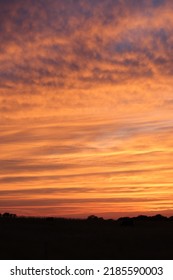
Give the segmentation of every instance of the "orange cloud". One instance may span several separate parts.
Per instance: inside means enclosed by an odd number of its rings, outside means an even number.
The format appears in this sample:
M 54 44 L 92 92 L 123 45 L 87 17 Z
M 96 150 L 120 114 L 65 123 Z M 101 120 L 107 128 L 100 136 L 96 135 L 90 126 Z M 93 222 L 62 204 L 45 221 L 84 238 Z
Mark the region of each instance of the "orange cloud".
M 171 213 L 172 194 L 172 142 L 171 138 L 173 125 L 172 120 L 172 93 L 173 85 L 172 78 L 173 68 L 172 64 L 173 26 L 172 12 L 173 8 L 171 1 L 128 1 L 124 0 L 120 1 L 62 1 L 52 0 L 47 3 L 40 1 L 17 1 L 7 0 L 5 5 L 1 0 L 0 8 L 3 13 L 1 18 L 0 89 L 0 119 L 1 129 L 0 145 L 1 149 L 0 192 L 0 212 L 8 208 L 20 213 L 43 215 L 82 215 L 102 213 L 107 216 L 117 213 L 140 213 L 156 211 Z

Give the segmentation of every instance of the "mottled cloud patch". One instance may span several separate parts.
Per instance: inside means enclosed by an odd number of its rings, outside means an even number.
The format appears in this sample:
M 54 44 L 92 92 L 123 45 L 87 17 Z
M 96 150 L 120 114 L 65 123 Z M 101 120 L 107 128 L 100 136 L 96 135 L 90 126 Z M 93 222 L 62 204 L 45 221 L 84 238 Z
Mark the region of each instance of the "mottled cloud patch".
M 153 106 L 161 104 L 164 98 L 159 89 L 163 87 L 168 91 L 172 84 L 170 77 L 172 73 L 172 51 L 173 43 L 172 28 L 173 24 L 172 15 L 173 6 L 171 1 L 94 1 L 71 1 L 65 2 L 53 0 L 48 2 L 36 1 L 9 1 L 0 3 L 2 12 L 1 23 L 2 52 L 0 56 L 1 66 L 1 90 L 8 104 L 4 105 L 2 100 L 2 111 L 8 115 L 11 107 L 15 108 L 9 95 L 16 96 L 15 101 L 20 103 L 15 111 L 32 110 L 32 114 L 41 113 L 26 106 L 25 94 L 32 94 L 32 107 L 51 107 L 53 103 L 55 108 L 64 107 L 78 109 L 78 104 L 83 107 L 94 106 L 110 106 L 111 102 L 123 104 L 123 101 L 128 99 L 130 103 L 139 104 L 138 99 L 143 100 L 146 107 L 148 102 Z M 156 98 L 151 98 L 151 94 L 160 97 L 159 101 L 155 104 Z M 99 100 L 95 92 L 99 92 Z M 39 94 L 42 98 L 34 97 Z M 89 97 L 92 91 L 92 98 Z M 80 93 L 82 91 L 86 94 Z

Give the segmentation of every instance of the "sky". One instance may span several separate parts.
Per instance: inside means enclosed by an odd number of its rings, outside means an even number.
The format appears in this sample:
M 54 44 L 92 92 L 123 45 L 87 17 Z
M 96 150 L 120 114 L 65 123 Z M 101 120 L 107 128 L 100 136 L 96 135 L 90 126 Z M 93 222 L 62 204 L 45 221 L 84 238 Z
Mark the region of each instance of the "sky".
M 173 215 L 173 16 L 173 0 L 167 0 L 9 0 L 0 0 L 0 156 L 0 213 L 9 212 L 29 216 L 87 217 L 92 214 L 106 218 L 144 214 L 149 215 L 160 213 L 168 216 Z

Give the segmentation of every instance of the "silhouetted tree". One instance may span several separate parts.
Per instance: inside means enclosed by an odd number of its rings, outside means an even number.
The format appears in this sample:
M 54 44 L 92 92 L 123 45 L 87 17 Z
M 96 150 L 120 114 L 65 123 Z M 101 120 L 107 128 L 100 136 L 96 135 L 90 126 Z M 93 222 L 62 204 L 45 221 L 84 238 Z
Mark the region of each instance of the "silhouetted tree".
M 2 217 L 5 218 L 16 218 L 16 214 L 13 214 L 11 213 L 6 212 L 2 214 Z
M 102 222 L 105 220 L 101 217 L 98 217 L 94 215 L 90 215 L 89 217 L 88 215 L 87 221 L 94 222 L 94 223 L 97 222 L 95 223 Z
M 118 218 L 118 222 L 119 222 L 121 226 L 134 226 L 134 222 L 133 218 L 127 217 L 123 217 L 119 219 Z
M 140 215 L 134 218 L 136 220 L 142 221 L 146 221 L 150 219 L 151 218 L 145 215 Z
M 157 221 L 163 221 L 167 220 L 167 217 L 164 216 L 160 214 L 158 214 L 156 215 L 151 217 L 152 220 Z
M 97 220 L 98 218 L 98 217 L 94 215 L 91 215 L 87 217 L 87 220 Z

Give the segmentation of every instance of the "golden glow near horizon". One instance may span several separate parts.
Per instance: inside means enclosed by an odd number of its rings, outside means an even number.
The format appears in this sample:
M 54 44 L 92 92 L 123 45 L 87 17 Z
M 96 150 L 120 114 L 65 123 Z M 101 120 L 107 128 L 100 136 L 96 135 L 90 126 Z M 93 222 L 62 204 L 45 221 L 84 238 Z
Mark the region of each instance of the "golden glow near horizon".
M 159 213 L 169 215 L 173 213 L 173 73 L 173 1 L 155 0 L 142 1 L 134 0 L 99 0 L 64 1 L 60 0 L 42 1 L 16 1 L 8 0 L 0 2 L 1 17 L 0 30 L 1 45 L 0 52 L 0 212 L 10 211 L 22 215 L 43 215 L 77 217 L 85 217 L 91 214 L 100 215 L 104 217 L 117 217 L 121 215 L 129 215 Z

